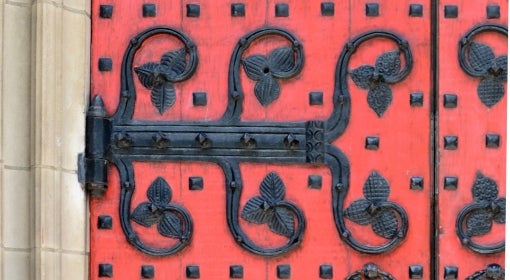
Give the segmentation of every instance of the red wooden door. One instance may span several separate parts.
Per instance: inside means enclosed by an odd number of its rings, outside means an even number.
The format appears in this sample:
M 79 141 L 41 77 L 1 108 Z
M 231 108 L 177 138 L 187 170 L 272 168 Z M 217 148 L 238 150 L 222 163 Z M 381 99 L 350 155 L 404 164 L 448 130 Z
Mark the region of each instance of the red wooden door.
M 91 100 L 87 120 L 87 147 L 84 161 L 85 177 L 90 194 L 91 242 L 90 279 L 410 279 L 457 279 L 502 273 L 493 263 L 503 266 L 505 120 L 507 3 L 436 3 L 409 1 L 229 1 L 96 1 L 92 1 Z M 492 250 L 477 250 L 477 244 Z

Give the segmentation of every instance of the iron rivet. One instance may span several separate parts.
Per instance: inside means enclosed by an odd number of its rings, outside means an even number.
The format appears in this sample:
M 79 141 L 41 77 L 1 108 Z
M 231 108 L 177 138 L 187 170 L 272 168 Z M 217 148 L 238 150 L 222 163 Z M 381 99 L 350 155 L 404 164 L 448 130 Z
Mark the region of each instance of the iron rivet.
M 239 278 L 243 278 L 244 276 L 244 270 L 242 265 L 231 265 L 230 268 L 230 273 L 229 271 L 230 278 L 235 278 L 235 279 Z
M 321 5 L 321 15 L 324 16 L 334 16 L 334 2 L 322 2 Z
M 186 277 L 188 278 L 195 279 L 199 279 L 200 277 L 200 271 L 199 266 L 195 265 L 187 265 L 186 268 Z
M 128 240 L 132 243 L 137 240 L 137 235 L 134 233 L 129 233 L 128 236 Z
M 457 18 L 458 16 L 458 7 L 455 5 L 445 5 L 444 8 L 444 17 L 447 18 Z
M 322 279 L 333 279 L 333 269 L 332 265 L 326 264 L 322 264 L 324 265 L 320 265 L 319 270 L 319 277 Z
M 234 181 L 233 180 L 230 184 L 230 188 L 235 189 L 238 187 L 237 183 Z
M 154 278 L 155 273 L 154 272 L 154 266 L 150 265 L 142 265 L 141 268 L 141 277 L 144 279 L 150 279 Z
M 255 148 L 256 146 L 256 140 L 249 134 L 248 133 L 244 133 L 244 134 L 240 139 L 241 144 L 246 148 Z
M 421 265 L 410 265 L 409 268 L 409 278 L 412 279 L 422 279 L 423 277 L 423 266 Z
M 372 150 L 378 150 L 379 146 L 379 137 L 377 136 L 367 136 L 365 140 L 365 149 Z
M 98 215 L 97 228 L 100 229 L 112 229 L 112 225 L 113 221 L 112 217 L 109 215 L 100 215 L 99 217 Z
M 154 145 L 156 148 L 161 149 L 166 148 L 170 146 L 170 141 L 166 134 L 164 133 L 159 132 L 152 136 Z
M 103 277 L 112 278 L 113 276 L 113 265 L 108 263 L 103 263 L 99 264 L 99 271 L 98 275 L 99 277 Z
M 236 240 L 238 243 L 243 243 L 244 242 L 243 237 L 239 236 L 238 237 L 237 235 Z
M 456 150 L 458 147 L 458 137 L 453 135 L 449 135 L 444 137 L 444 149 L 447 150 Z
M 276 3 L 275 6 L 275 16 L 278 17 L 288 17 L 289 15 L 289 5 L 286 3 Z
M 309 95 L 309 105 L 323 105 L 323 92 L 318 92 L 318 91 L 316 92 L 310 92 Z
M 309 175 L 308 178 L 308 187 L 312 189 L 321 189 L 322 185 L 322 176 L 318 175 Z
M 462 241 L 463 246 L 464 245 L 468 245 L 470 243 L 470 239 L 468 238 L 463 238 Z
M 100 10 L 99 14 L 100 18 L 112 18 L 113 12 L 113 6 L 111 5 L 100 5 Z
M 424 181 L 423 177 L 411 177 L 410 182 L 410 189 L 415 190 L 423 190 L 424 185 Z
M 299 142 L 296 138 L 292 133 L 289 133 L 284 139 L 284 141 L 283 141 L 285 145 L 288 149 L 294 149 L 298 148 Z
M 231 94 L 234 100 L 238 100 L 240 96 L 239 92 L 235 91 L 233 92 L 231 93 L 233 94 Z
M 342 232 L 342 236 L 345 238 L 349 237 L 350 236 L 350 232 L 346 230 Z
M 203 190 L 204 182 L 203 183 L 203 178 L 199 176 L 191 176 L 193 177 L 189 177 L 188 184 L 189 182 L 189 190 Z
M 409 12 L 409 16 L 414 17 L 422 17 L 423 15 L 423 5 L 419 4 L 410 4 Z
M 415 92 L 417 93 L 411 93 L 410 96 L 410 105 L 414 107 L 419 107 L 423 106 L 423 93 L 419 92 Z
M 444 279 L 457 279 L 458 275 L 458 268 L 455 266 L 445 266 L 444 269 Z
M 444 189 L 447 190 L 456 190 L 458 186 L 458 178 L 453 176 L 448 176 L 444 177 Z
M 487 19 L 495 19 L 500 18 L 500 6 L 498 5 L 488 5 L 486 8 Z
M 113 70 L 112 69 L 112 59 L 107 57 L 101 57 L 103 58 L 99 58 L 98 63 L 98 67 L 99 71 L 104 72 Z
M 207 93 L 205 92 L 193 92 L 192 97 L 193 101 L 193 105 L 196 106 L 203 106 L 207 105 Z
M 335 185 L 335 189 L 339 192 L 343 191 L 343 187 L 344 187 L 342 183 L 338 183 Z
M 498 148 L 500 145 L 500 135 L 498 134 L 486 134 L 486 136 L 485 143 L 487 148 Z
M 156 5 L 151 3 L 147 4 L 143 4 L 142 9 L 142 11 L 143 17 L 155 17 L 156 15 Z
M 199 133 L 195 139 L 197 142 L 203 148 L 209 148 L 211 145 L 211 141 L 207 136 L 205 133 Z
M 234 17 L 244 17 L 245 15 L 245 7 L 244 3 L 235 3 L 231 4 L 231 16 Z
M 290 279 L 291 273 L 291 268 L 289 264 L 282 264 L 277 266 L 277 277 L 280 279 Z
M 443 104 L 444 108 L 456 108 L 457 106 L 457 96 L 456 94 L 446 93 L 448 94 L 444 94 L 443 99 Z
M 371 17 L 375 17 L 379 16 L 379 4 L 377 3 L 366 3 L 365 8 L 366 17 L 367 16 Z
M 200 5 L 198 4 L 186 4 L 186 11 L 187 9 L 186 16 L 189 17 L 199 17 L 200 15 Z

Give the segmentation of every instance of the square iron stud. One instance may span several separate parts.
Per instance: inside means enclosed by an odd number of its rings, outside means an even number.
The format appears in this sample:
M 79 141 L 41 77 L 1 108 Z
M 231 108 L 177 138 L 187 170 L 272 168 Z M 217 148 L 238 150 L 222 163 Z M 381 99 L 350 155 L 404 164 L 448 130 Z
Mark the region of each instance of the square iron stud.
M 103 277 L 112 278 L 113 276 L 113 265 L 108 263 L 103 263 L 99 264 L 99 271 L 98 275 L 99 277 Z
M 196 106 L 203 106 L 207 105 L 207 93 L 205 92 L 193 92 L 193 105 Z
M 486 147 L 489 148 L 498 148 L 500 144 L 500 135 L 498 134 L 486 134 L 486 140 L 485 138 Z
M 422 17 L 423 15 L 423 5 L 419 4 L 410 4 L 409 12 L 409 16 L 414 17 Z
M 500 6 L 498 5 L 489 5 L 486 7 L 487 19 L 495 19 L 500 18 Z
M 458 138 L 459 137 L 450 135 L 451 136 L 445 136 L 444 139 L 444 149 L 447 150 L 456 150 L 458 146 Z
M 444 17 L 447 18 L 457 18 L 458 16 L 458 7 L 455 5 L 445 5 L 444 8 Z
M 99 14 L 100 18 L 112 18 L 113 12 L 113 6 L 111 5 L 100 5 Z
M 105 72 L 106 71 L 111 71 L 112 69 L 112 60 L 111 58 L 103 57 L 98 59 L 98 67 L 99 71 Z
M 410 265 L 409 268 L 409 278 L 412 279 L 422 279 L 423 277 L 423 266 L 421 265 Z
M 322 264 L 324 265 L 320 265 L 319 270 L 319 277 L 322 279 L 333 279 L 333 269 L 332 265 L 328 265 Z
M 333 16 L 334 14 L 334 3 L 332 2 L 322 2 L 321 5 L 321 15 L 324 16 Z
M 143 16 L 144 17 L 155 17 L 157 12 L 156 11 L 156 5 L 151 3 L 147 4 L 143 4 L 142 8 Z
M 379 4 L 377 3 L 366 3 L 365 8 L 366 17 L 367 16 L 371 17 L 375 17 L 379 16 Z
M 448 176 L 444 178 L 444 189 L 447 190 L 456 190 L 458 185 L 458 178 L 453 176 Z
M 321 189 L 322 185 L 322 176 L 318 175 L 309 175 L 308 178 L 308 187 L 312 189 Z
M 417 93 L 411 93 L 410 96 L 410 105 L 414 107 L 419 107 L 423 106 L 423 93 L 419 92 L 415 92 Z
M 98 217 L 97 228 L 100 229 L 112 229 L 112 217 L 108 215 L 101 215 L 99 216 Z
M 244 17 L 245 15 L 245 4 L 243 3 L 235 3 L 231 4 L 231 16 L 234 17 Z
M 457 106 L 457 96 L 458 95 L 454 94 L 446 93 L 448 94 L 444 94 L 443 99 L 443 104 L 444 108 L 456 108 Z
M 195 279 L 199 279 L 200 277 L 200 273 L 199 266 L 195 265 L 190 265 L 186 266 L 186 277 L 188 278 Z
M 196 176 L 194 177 L 189 177 L 189 190 L 203 190 L 203 178 L 201 177 Z
M 424 181 L 423 177 L 418 177 L 419 176 L 415 177 L 411 177 L 410 182 L 410 189 L 415 190 L 423 190 L 424 182 Z
M 239 278 L 243 278 L 244 272 L 243 266 L 241 265 L 231 265 L 230 268 L 230 274 L 229 272 L 230 278 L 234 278 L 238 279 Z
M 310 92 L 309 95 L 309 104 L 312 105 L 323 105 L 323 92 Z
M 189 17 L 199 17 L 200 15 L 200 5 L 198 4 L 187 4 L 186 7 L 186 16 Z
M 141 277 L 144 279 L 149 279 L 154 278 L 155 273 L 154 272 L 154 266 L 150 265 L 142 265 L 141 270 Z
M 277 277 L 280 279 L 290 279 L 291 273 L 291 269 L 290 265 L 287 264 L 277 265 Z
M 445 266 L 444 269 L 444 279 L 457 279 L 458 277 L 458 268 L 455 266 Z
M 378 150 L 379 146 L 379 137 L 377 136 L 367 136 L 365 140 L 365 149 L 372 150 Z
M 276 3 L 275 6 L 275 16 L 278 17 L 288 17 L 289 15 L 289 5 L 286 3 Z

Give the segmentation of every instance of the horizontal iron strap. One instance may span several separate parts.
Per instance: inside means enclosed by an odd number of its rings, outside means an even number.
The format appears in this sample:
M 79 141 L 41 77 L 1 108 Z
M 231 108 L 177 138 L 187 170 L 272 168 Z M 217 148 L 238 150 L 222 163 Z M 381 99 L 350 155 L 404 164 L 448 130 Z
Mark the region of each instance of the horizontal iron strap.
M 260 150 L 254 151 L 238 149 L 205 149 L 201 150 L 197 149 L 160 149 L 138 148 L 130 148 L 128 149 L 116 149 L 112 150 L 112 157 L 124 158 L 133 160 L 146 161 L 171 161 L 175 160 L 184 161 L 201 161 L 216 162 L 215 158 L 228 159 L 232 159 L 243 162 L 264 162 L 287 163 L 306 163 L 306 152 L 302 150 Z
M 218 123 L 213 121 L 209 122 L 182 122 L 169 124 L 167 122 L 130 121 L 132 122 L 125 124 L 113 123 L 113 130 L 118 131 L 133 132 L 137 131 L 144 132 L 152 131 L 179 132 L 201 132 L 232 133 L 258 133 L 262 134 L 269 133 L 285 133 L 304 134 L 306 130 L 306 122 L 272 123 L 255 122 L 225 123 Z

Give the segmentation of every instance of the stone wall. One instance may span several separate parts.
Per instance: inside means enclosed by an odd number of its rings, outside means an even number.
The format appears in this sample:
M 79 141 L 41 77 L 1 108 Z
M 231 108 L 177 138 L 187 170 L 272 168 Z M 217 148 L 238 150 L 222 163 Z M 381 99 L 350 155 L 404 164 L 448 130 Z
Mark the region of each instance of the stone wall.
M 77 154 L 83 150 L 85 109 L 88 98 L 89 84 L 90 0 L 1 0 L 0 9 L 1 26 L 0 31 L 1 42 L 0 47 L 0 197 L 0 279 L 88 279 L 88 225 L 87 197 L 77 180 Z

